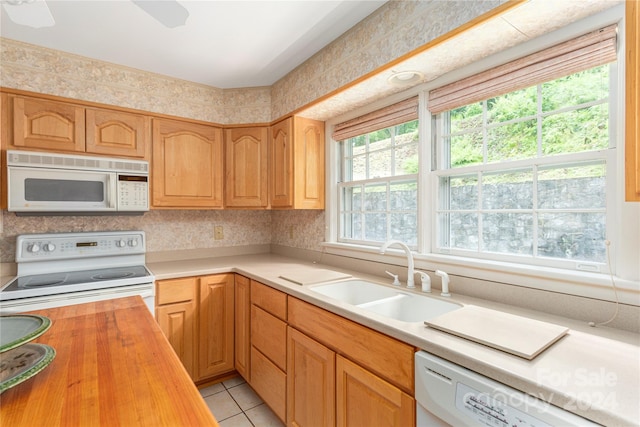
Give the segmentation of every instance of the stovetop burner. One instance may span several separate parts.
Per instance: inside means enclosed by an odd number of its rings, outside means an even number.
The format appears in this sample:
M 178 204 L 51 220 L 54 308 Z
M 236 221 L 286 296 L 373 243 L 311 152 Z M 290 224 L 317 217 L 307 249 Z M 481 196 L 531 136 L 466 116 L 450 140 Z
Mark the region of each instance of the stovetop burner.
M 117 272 L 111 269 L 103 273 L 99 273 L 92 276 L 91 275 L 91 279 L 95 281 L 110 280 L 120 279 L 132 277 L 136 277 L 134 272 L 128 271 Z
M 35 288 L 51 286 L 63 285 L 68 278 L 68 274 L 64 273 L 59 274 L 49 274 L 30 276 L 25 276 L 29 280 L 24 280 L 17 286 L 23 288 Z

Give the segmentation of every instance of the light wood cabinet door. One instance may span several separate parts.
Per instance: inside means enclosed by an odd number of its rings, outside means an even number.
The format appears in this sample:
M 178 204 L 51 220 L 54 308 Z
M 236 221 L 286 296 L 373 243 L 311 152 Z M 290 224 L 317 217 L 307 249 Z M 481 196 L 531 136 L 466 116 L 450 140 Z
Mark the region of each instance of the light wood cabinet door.
M 325 193 L 325 143 L 324 122 L 294 116 L 294 209 L 324 209 L 325 203 L 324 199 Z
M 225 207 L 246 207 L 265 208 L 268 204 L 268 155 L 268 127 L 229 128 L 225 132 Z
M 235 320 L 235 368 L 238 372 L 246 381 L 250 383 L 250 349 L 251 345 L 250 340 L 251 316 L 250 285 L 250 279 L 241 275 L 235 275 L 235 310 L 234 314 Z
M 222 182 L 223 174 L 223 150 L 221 129 L 216 127 L 177 121 L 157 119 L 153 121 L 152 155 L 153 159 L 152 166 L 152 207 L 222 208 L 223 190 Z
M 270 126 L 271 138 L 269 172 L 270 170 L 270 201 L 271 207 L 292 207 L 294 194 L 293 181 L 293 118 L 289 118 Z
M 389 427 L 403 427 L 415 425 L 415 400 L 409 395 L 366 370 L 339 355 L 336 358 L 336 418 L 338 427 L 368 426 Z
M 294 116 L 274 124 L 271 128 L 270 183 L 270 200 L 272 208 L 317 209 L 324 209 L 325 146 L 324 122 Z
M 287 356 L 287 425 L 299 427 L 326 427 L 335 425 L 335 353 L 331 350 L 289 326 L 288 331 Z
M 156 285 L 156 306 L 155 311 L 157 322 L 192 379 L 196 380 L 195 363 L 196 327 L 197 309 L 196 290 L 197 278 L 183 278 L 179 279 L 158 281 Z
M 234 371 L 234 279 L 233 274 L 221 274 L 218 275 L 199 277 L 199 334 L 198 379 L 204 379 L 228 372 Z
M 146 116 L 124 112 L 101 109 L 87 108 L 86 113 L 86 152 L 103 155 L 136 157 L 149 159 L 150 149 L 150 119 Z
M 17 96 L 9 96 L 12 112 L 13 136 L 10 140 L 9 148 L 18 149 L 38 149 L 50 151 L 75 152 L 85 152 L 85 108 L 76 105 L 40 99 Z
M 625 156 L 626 167 L 625 197 L 627 201 L 640 201 L 640 82 L 640 3 L 636 1 L 626 1 L 625 23 L 626 31 L 626 103 Z
M 251 353 L 251 386 L 256 392 L 273 411 L 280 420 L 285 422 L 286 412 L 286 374 L 281 370 L 257 349 L 252 346 Z
M 286 357 L 287 359 L 286 344 L 287 326 L 285 322 L 252 304 L 251 313 L 251 342 L 253 346 L 259 350 L 284 372 L 286 369 Z

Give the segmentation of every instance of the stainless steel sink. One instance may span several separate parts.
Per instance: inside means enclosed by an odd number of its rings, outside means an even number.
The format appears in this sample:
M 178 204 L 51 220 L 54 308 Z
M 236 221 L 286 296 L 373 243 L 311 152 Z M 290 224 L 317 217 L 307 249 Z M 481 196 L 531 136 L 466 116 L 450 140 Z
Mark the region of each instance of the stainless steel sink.
M 459 304 L 432 297 L 402 291 L 398 288 L 394 288 L 363 280 L 349 280 L 328 284 L 316 285 L 308 288 L 312 291 L 354 306 L 373 312 L 386 317 L 405 322 L 422 322 L 463 307 Z

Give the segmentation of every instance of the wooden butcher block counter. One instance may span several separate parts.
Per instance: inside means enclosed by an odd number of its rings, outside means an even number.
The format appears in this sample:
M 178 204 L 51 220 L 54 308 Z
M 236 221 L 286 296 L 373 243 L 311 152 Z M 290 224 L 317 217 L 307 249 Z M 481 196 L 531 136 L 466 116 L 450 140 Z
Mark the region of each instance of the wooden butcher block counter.
M 116 426 L 218 426 L 201 396 L 140 297 L 130 297 L 112 300 L 36 311 L 32 313 L 49 317 L 52 321 L 52 327 L 33 342 L 51 345 L 57 353 L 52 363 L 36 376 L 0 394 L 0 426 L 89 426 L 93 425 Z

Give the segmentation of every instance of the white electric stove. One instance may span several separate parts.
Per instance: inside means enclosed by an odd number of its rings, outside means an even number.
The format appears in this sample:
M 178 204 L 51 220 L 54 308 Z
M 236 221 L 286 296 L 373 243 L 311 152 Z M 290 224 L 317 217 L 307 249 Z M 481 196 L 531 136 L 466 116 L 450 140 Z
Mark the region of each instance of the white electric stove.
M 36 234 L 18 236 L 16 246 L 17 277 L 0 289 L 0 313 L 14 313 L 56 307 L 136 295 L 140 295 L 153 314 L 154 294 L 154 277 L 144 265 L 146 243 L 144 231 L 116 231 L 110 232 Z

